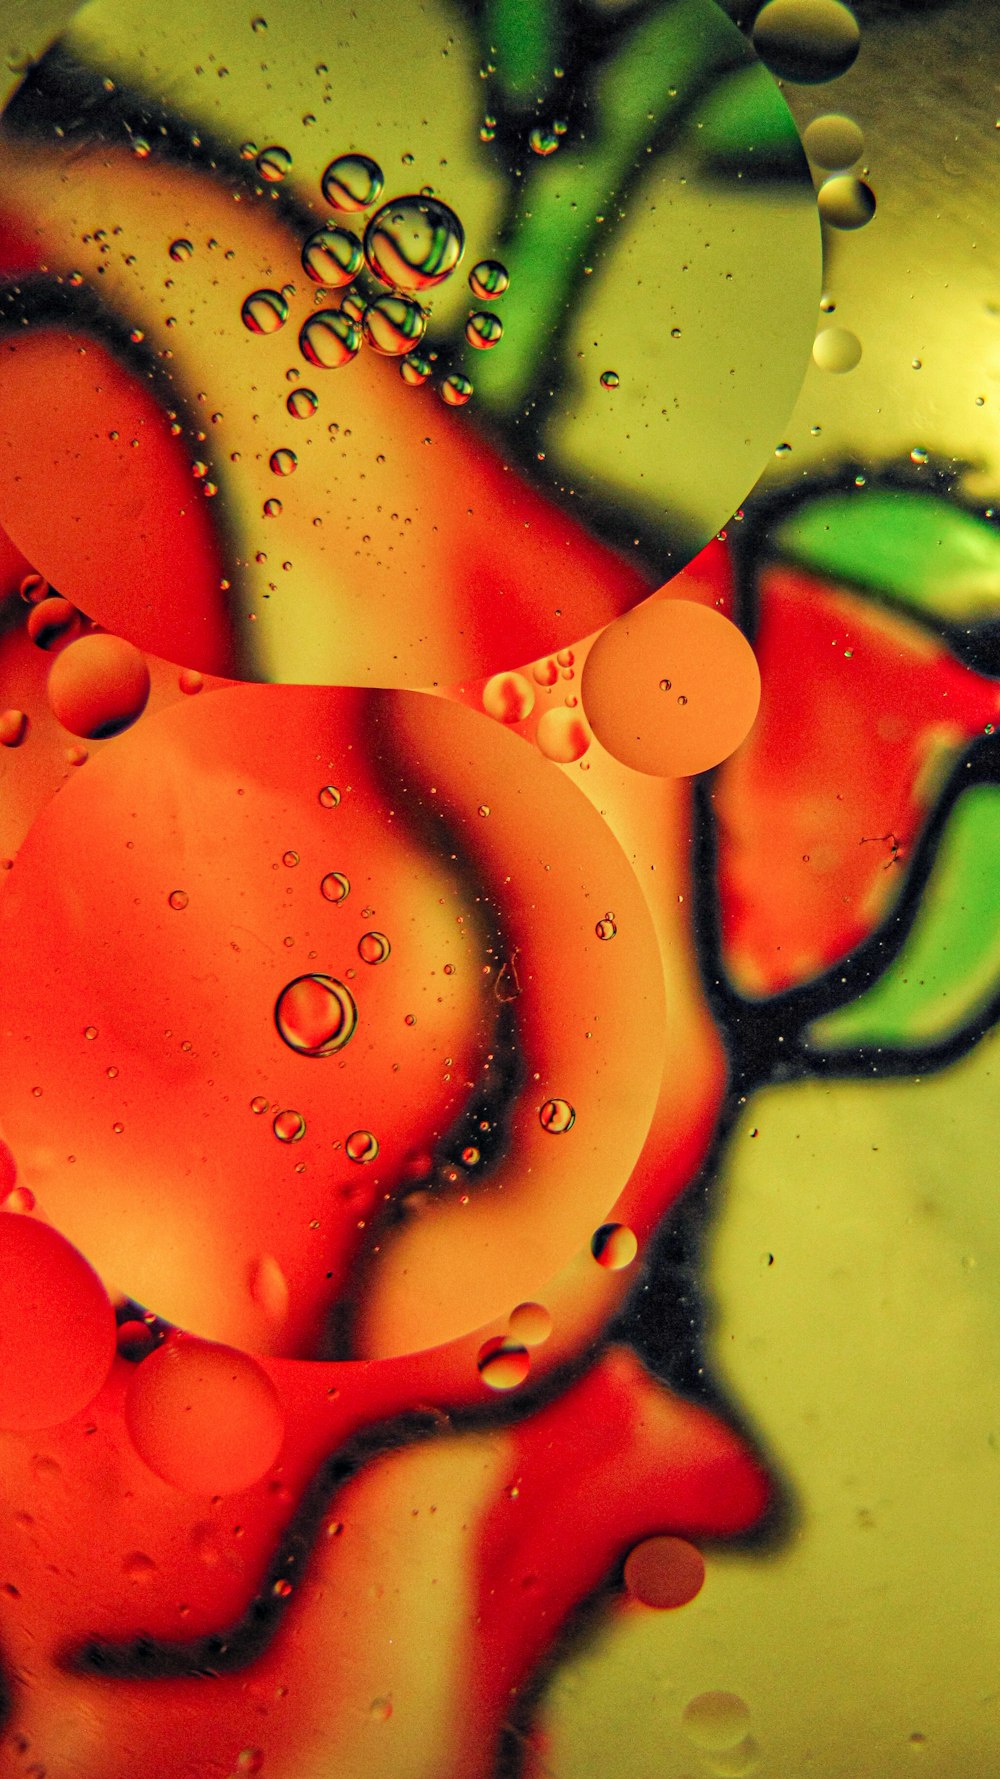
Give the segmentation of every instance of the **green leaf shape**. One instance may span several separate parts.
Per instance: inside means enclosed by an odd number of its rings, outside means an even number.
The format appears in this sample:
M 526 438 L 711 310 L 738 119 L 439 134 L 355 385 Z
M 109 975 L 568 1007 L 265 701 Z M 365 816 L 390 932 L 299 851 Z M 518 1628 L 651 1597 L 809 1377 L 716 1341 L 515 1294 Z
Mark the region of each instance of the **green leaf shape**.
M 875 985 L 853 1002 L 813 1023 L 806 1034 L 811 1047 L 832 1050 L 877 1045 L 909 1050 L 946 1041 L 970 1025 L 983 1011 L 1000 988 L 1000 787 L 974 786 L 960 796 L 949 816 L 915 922 L 897 958 Z
M 501 351 L 476 355 L 470 369 L 478 398 L 504 413 L 516 406 L 535 379 L 563 327 L 566 310 L 575 300 L 585 265 L 605 251 L 617 220 L 616 197 L 633 175 L 651 140 L 666 145 L 673 117 L 679 129 L 694 94 L 746 62 L 750 54 L 721 10 L 700 0 L 677 0 L 640 20 L 601 72 L 589 115 L 586 141 L 579 147 L 568 140 L 555 155 L 528 167 L 522 200 L 501 257 L 511 273 L 511 285 L 503 300 L 505 336 Z M 785 109 L 783 101 L 764 70 L 755 70 L 771 91 L 771 105 Z
M 561 24 L 558 0 L 486 0 L 481 28 L 485 58 L 494 62 L 496 81 L 505 99 L 516 106 L 526 104 L 544 96 L 551 85 L 561 37 Z
M 1000 529 L 927 491 L 878 489 L 831 493 L 805 504 L 776 526 L 772 540 L 777 553 L 818 574 L 850 582 L 918 612 L 951 623 L 971 623 L 1000 618 Z
M 710 170 L 725 177 L 744 176 L 754 179 L 797 177 L 801 167 L 802 146 L 793 118 L 784 104 L 775 104 L 774 86 L 759 66 L 741 70 L 718 84 L 696 111 L 690 122 L 691 143 Z

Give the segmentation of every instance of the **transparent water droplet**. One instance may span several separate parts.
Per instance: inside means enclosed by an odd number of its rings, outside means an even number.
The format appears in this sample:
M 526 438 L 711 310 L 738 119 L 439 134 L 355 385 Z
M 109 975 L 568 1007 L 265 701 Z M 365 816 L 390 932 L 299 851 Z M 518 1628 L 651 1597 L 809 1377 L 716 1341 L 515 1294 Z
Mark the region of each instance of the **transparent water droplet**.
M 362 935 L 358 943 L 358 952 L 363 961 L 370 965 L 377 965 L 390 956 L 391 947 L 387 936 L 377 931 L 369 931 Z
M 261 1115 L 269 1110 L 269 1102 L 263 1095 L 258 1095 L 253 1097 L 250 1103 L 250 1109 L 256 1115 Z
M 452 373 L 441 382 L 439 393 L 445 404 L 454 407 L 462 406 L 470 399 L 473 393 L 473 385 L 467 377 L 460 373 Z
M 279 448 L 272 453 L 269 460 L 269 467 L 272 473 L 285 478 L 295 472 L 298 460 L 295 452 L 287 448 Z
M 181 889 L 176 889 L 169 893 L 168 901 L 170 908 L 176 911 L 182 911 L 187 908 L 189 901 L 189 897 L 187 892 Z
M 864 145 L 863 133 L 857 123 L 849 117 L 841 114 L 829 113 L 813 119 L 803 132 L 803 144 L 810 159 L 817 165 L 829 170 L 849 168 L 861 157 Z
M 309 418 L 316 412 L 318 405 L 318 398 L 312 390 L 302 387 L 291 390 L 286 402 L 286 409 L 292 417 L 299 419 Z
M 545 1101 L 539 1110 L 539 1120 L 543 1128 L 551 1134 L 565 1134 L 574 1126 L 576 1114 L 574 1108 L 564 1098 L 554 1097 Z
M 498 345 L 503 333 L 503 323 L 498 315 L 483 311 L 477 311 L 469 316 L 465 329 L 466 338 L 472 346 L 483 351 Z
M 359 1130 L 351 1133 L 347 1138 L 344 1146 L 346 1154 L 350 1160 L 358 1164 L 368 1164 L 378 1156 L 379 1150 L 378 1140 L 371 1131 Z
M 705 1563 L 700 1551 L 686 1539 L 668 1535 L 660 1535 L 645 1539 L 631 1550 L 624 1564 L 624 1583 L 629 1594 L 644 1605 L 661 1610 L 678 1608 L 689 1603 L 701 1590 L 705 1577 Z
M 750 1726 L 750 1711 L 744 1700 L 735 1693 L 720 1690 L 704 1692 L 692 1698 L 685 1707 L 681 1720 L 683 1729 L 692 1742 L 702 1749 L 716 1751 L 730 1749 L 744 1738 Z
M 282 863 L 288 868 L 296 868 L 300 861 L 300 856 L 296 851 L 289 849 L 284 852 L 282 856 Z
M 356 321 L 344 310 L 319 310 L 307 319 L 300 330 L 298 346 L 308 362 L 320 368 L 340 368 L 352 360 L 360 349 L 361 331 Z
M 289 151 L 281 145 L 270 145 L 260 150 L 256 158 L 256 167 L 262 179 L 269 183 L 278 183 L 284 180 L 292 166 L 292 157 Z
M 816 336 L 813 347 L 813 360 L 819 369 L 832 373 L 843 374 L 855 368 L 862 356 L 862 344 L 853 332 L 843 327 L 827 327 Z
M 412 352 L 402 359 L 400 365 L 400 373 L 404 381 L 411 386 L 419 386 L 425 383 L 432 374 L 432 366 L 431 361 L 420 353 Z
M 253 333 L 268 335 L 279 331 L 288 319 L 288 305 L 281 292 L 268 288 L 261 288 L 250 293 L 244 301 L 241 310 L 241 318 L 245 327 Z
M 192 242 L 185 238 L 177 238 L 170 244 L 169 251 L 170 258 L 177 262 L 183 262 L 191 258 L 194 250 Z
M 607 915 L 596 923 L 595 932 L 599 940 L 606 941 L 611 939 L 617 934 L 617 926 L 612 916 Z
M 29 637 L 38 648 L 49 651 L 79 632 L 82 622 L 80 615 L 71 603 L 60 596 L 52 595 L 33 606 L 28 616 L 27 629 Z
M 838 77 L 851 67 L 858 53 L 860 38 L 858 23 L 848 6 L 831 0 L 772 0 L 757 15 L 752 32 L 753 47 L 769 69 L 780 78 L 803 84 L 821 84 Z
M 470 271 L 468 281 L 473 294 L 480 300 L 494 300 L 504 294 L 508 288 L 510 280 L 508 270 L 500 261 L 493 259 L 486 259 L 477 263 Z
M 495 1391 L 504 1391 L 516 1388 L 526 1380 L 530 1371 L 530 1356 L 527 1348 L 518 1342 L 502 1337 L 493 1337 L 480 1348 L 477 1358 L 477 1368 L 484 1384 Z
M 277 518 L 283 513 L 283 506 L 280 499 L 272 497 L 265 501 L 262 508 L 263 516 L 269 518 Z
M 318 800 L 323 808 L 330 809 L 337 807 L 341 801 L 341 792 L 337 786 L 330 784 L 321 788 L 318 794 Z
M 437 285 L 454 271 L 464 251 L 464 230 L 455 212 L 440 200 L 424 194 L 412 194 L 394 200 L 382 206 L 369 221 L 364 238 L 365 259 L 373 275 L 394 289 L 422 291 Z
M 536 125 L 530 130 L 528 139 L 530 148 L 535 154 L 543 157 L 552 154 L 558 148 L 561 131 L 557 133 L 553 127 L 540 125 Z
M 280 1142 L 287 1144 L 299 1141 L 304 1136 L 306 1128 L 305 1120 L 299 1112 L 291 1109 L 278 1111 L 272 1122 L 273 1132 Z
M 274 1014 L 277 1030 L 286 1044 L 299 1054 L 315 1058 L 327 1057 L 343 1049 L 352 1037 L 358 1022 L 357 1006 L 348 988 L 339 980 L 328 975 L 308 974 L 294 979 L 283 988 L 275 1004 Z
M 301 256 L 303 268 L 313 281 L 331 288 L 341 288 L 351 283 L 363 265 L 363 252 L 360 240 L 353 232 L 339 225 L 328 223 L 310 235 L 304 244 Z
M 400 356 L 407 353 L 422 339 L 426 325 L 426 317 L 417 303 L 402 295 L 384 295 L 364 309 L 363 332 L 367 344 L 380 354 L 387 356 Z
M 612 369 L 607 369 L 600 374 L 599 382 L 604 389 L 614 389 L 620 386 L 620 377 L 618 373 Z
M 321 892 L 325 899 L 336 904 L 343 903 L 350 891 L 350 881 L 343 872 L 333 871 L 324 876 L 320 884 Z
M 361 212 L 377 201 L 384 187 L 384 176 L 378 164 L 368 156 L 356 153 L 348 153 L 335 158 L 324 171 L 321 182 L 324 197 L 333 208 L 348 212 Z
M 609 1223 L 598 1227 L 591 1240 L 591 1251 L 595 1260 L 607 1270 L 618 1271 L 629 1265 L 635 1258 L 638 1251 L 638 1243 L 634 1232 L 625 1224 Z

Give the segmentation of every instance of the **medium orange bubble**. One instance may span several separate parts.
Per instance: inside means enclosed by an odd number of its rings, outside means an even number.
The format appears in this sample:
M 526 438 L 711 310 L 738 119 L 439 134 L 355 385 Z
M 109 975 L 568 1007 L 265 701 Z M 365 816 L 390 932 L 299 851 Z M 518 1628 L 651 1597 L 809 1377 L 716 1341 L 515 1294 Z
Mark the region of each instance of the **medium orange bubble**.
M 55 1228 L 6 1209 L 0 1216 L 0 1426 L 13 1430 L 33 1430 L 59 1425 L 83 1410 L 98 1393 L 110 1372 L 116 1349 L 115 1316 L 101 1281 L 82 1255 Z
M 643 1604 L 658 1609 L 673 1609 L 687 1604 L 701 1591 L 705 1577 L 705 1565 L 700 1551 L 685 1539 L 664 1535 L 647 1539 L 633 1548 L 624 1565 L 625 1586 L 631 1596 Z
M 91 740 L 113 735 L 130 726 L 142 714 L 149 696 L 150 674 L 143 656 L 133 644 L 110 634 L 85 635 L 65 648 L 54 661 L 48 677 L 48 699 L 54 715 L 70 732 Z
M 477 1362 L 479 1372 L 484 1384 L 495 1391 L 507 1391 L 518 1387 L 526 1380 L 530 1370 L 530 1355 L 522 1344 L 500 1337 L 494 1337 L 486 1342 L 479 1351 Z
M 511 1313 L 508 1324 L 508 1334 L 512 1340 L 527 1347 L 539 1346 L 549 1338 L 553 1327 L 553 1319 L 549 1310 L 540 1303 L 526 1301 L 518 1305 Z
M 712 608 L 676 598 L 648 602 L 610 624 L 593 645 L 582 673 L 581 695 L 589 723 L 601 744 L 616 758 L 639 772 L 664 777 L 687 777 L 707 770 L 729 757 L 746 737 L 756 716 L 760 698 L 760 673 L 751 647 L 734 623 Z
M 128 1432 L 141 1459 L 161 1478 L 189 1494 L 235 1494 L 258 1482 L 276 1460 L 284 1435 L 284 1417 L 276 1391 L 266 1372 L 251 1356 L 229 1347 L 183 1335 L 169 1340 L 137 1366 L 126 1395 L 125 1413 Z

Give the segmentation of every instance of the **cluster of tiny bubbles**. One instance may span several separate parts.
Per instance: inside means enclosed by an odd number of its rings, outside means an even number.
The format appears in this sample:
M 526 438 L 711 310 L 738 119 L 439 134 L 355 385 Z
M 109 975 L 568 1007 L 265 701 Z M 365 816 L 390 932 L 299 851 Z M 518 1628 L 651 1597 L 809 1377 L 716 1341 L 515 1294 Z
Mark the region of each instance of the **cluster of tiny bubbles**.
M 384 175 L 376 162 L 366 155 L 355 153 L 346 153 L 335 158 L 324 171 L 321 182 L 323 194 L 330 206 L 344 212 L 359 213 L 378 201 L 384 186 Z
M 299 1141 L 304 1136 L 306 1128 L 305 1119 L 297 1110 L 285 1109 L 276 1113 L 272 1122 L 272 1128 L 277 1139 L 283 1143 L 288 1144 Z
M 304 322 L 299 335 L 299 347 L 307 361 L 318 368 L 340 368 L 352 360 L 358 353 L 361 343 L 361 330 L 356 320 L 343 310 L 326 310 L 317 311 Z
M 473 393 L 473 386 L 470 379 L 461 373 L 456 372 L 449 375 L 442 382 L 440 386 L 440 395 L 445 404 L 454 407 L 462 406 L 469 400 Z
M 823 182 L 817 194 L 817 202 L 821 219 L 830 226 L 847 231 L 855 230 L 865 226 L 872 220 L 876 211 L 876 196 L 867 182 L 848 174 L 837 174 Z
M 363 257 L 361 242 L 351 230 L 333 223 L 327 223 L 309 236 L 303 246 L 301 255 L 302 267 L 314 282 L 332 288 L 341 288 L 350 284 L 362 267 Z
M 269 459 L 269 467 L 272 473 L 278 476 L 286 477 L 294 473 L 298 461 L 295 452 L 287 448 L 278 448 L 271 455 Z
M 608 911 L 603 918 L 596 923 L 595 932 L 599 940 L 606 941 L 611 939 L 617 934 L 617 927 L 613 914 Z
M 609 1223 L 598 1227 L 591 1239 L 591 1252 L 595 1260 L 608 1271 L 619 1271 L 631 1264 L 638 1251 L 638 1242 L 634 1231 L 625 1224 Z
M 526 1301 L 515 1307 L 508 1318 L 508 1334 L 511 1339 L 529 1348 L 541 1345 L 551 1336 L 553 1321 L 551 1313 L 544 1305 L 531 1301 Z
M 176 262 L 182 262 L 191 258 L 194 250 L 192 242 L 185 238 L 177 238 L 169 246 L 169 257 Z
M 405 355 L 422 340 L 426 325 L 426 315 L 417 303 L 404 295 L 388 294 L 378 298 L 365 308 L 362 325 L 365 341 L 374 350 L 383 356 L 398 357 Z
M 545 1101 L 539 1109 L 539 1120 L 544 1130 L 551 1134 L 564 1134 L 574 1126 L 576 1116 L 575 1109 L 564 1098 L 554 1097 Z
M 487 259 L 477 263 L 470 271 L 468 281 L 474 296 L 480 300 L 495 300 L 504 294 L 509 286 L 509 274 L 507 269 L 499 260 Z
M 367 1164 L 376 1159 L 379 1152 L 379 1143 L 374 1134 L 367 1130 L 358 1130 L 349 1134 L 345 1141 L 345 1153 L 352 1162 L 359 1164 Z
M 245 327 L 252 333 L 267 335 L 277 332 L 284 326 L 288 316 L 288 303 L 280 292 L 269 288 L 261 288 L 250 293 L 242 303 L 241 318 Z
M 393 289 L 421 292 L 437 285 L 454 271 L 464 251 L 464 230 L 455 212 L 440 200 L 426 194 L 412 194 L 395 199 L 381 207 L 370 219 L 364 234 L 364 256 L 372 274 Z
M 343 872 L 333 871 L 324 876 L 320 884 L 321 892 L 325 899 L 336 904 L 342 903 L 350 892 L 350 882 Z
M 362 935 L 358 943 L 357 949 L 362 961 L 369 965 L 376 965 L 384 961 L 390 956 L 391 947 L 387 936 L 377 931 L 369 931 Z
M 412 387 L 419 387 L 431 377 L 433 368 L 430 359 L 422 353 L 413 352 L 402 358 L 400 365 L 400 373 L 404 381 Z
M 823 84 L 844 74 L 856 59 L 860 45 L 860 29 L 851 10 L 839 0 L 770 0 L 758 14 L 753 27 L 752 39 L 755 50 L 769 69 L 780 78 L 800 84 Z
M 318 406 L 318 398 L 313 390 L 303 387 L 291 391 L 286 400 L 286 409 L 291 416 L 297 419 L 309 418 L 315 413 Z
M 474 311 L 470 315 L 465 328 L 466 338 L 473 347 L 481 350 L 490 349 L 499 343 L 503 333 L 503 324 L 498 315 L 483 311 Z
M 292 166 L 292 156 L 287 149 L 279 145 L 270 145 L 260 150 L 256 157 L 255 165 L 262 179 L 269 183 L 279 183 L 284 180 Z
M 477 1367 L 483 1383 L 493 1390 L 502 1391 L 514 1389 L 524 1382 L 530 1372 L 530 1356 L 526 1347 L 519 1342 L 503 1337 L 492 1337 L 483 1344 L 477 1355 Z
M 318 794 L 318 800 L 323 808 L 330 809 L 337 807 L 341 801 L 341 793 L 338 787 L 331 784 L 322 787 Z
M 862 344 L 853 332 L 843 327 L 829 327 L 821 331 L 814 340 L 813 359 L 819 369 L 838 374 L 846 373 L 856 367 L 862 356 Z
M 614 389 L 620 386 L 620 377 L 618 373 L 612 369 L 606 369 L 600 375 L 599 381 L 602 388 L 607 389 Z
M 328 1057 L 343 1049 L 353 1035 L 358 1021 L 357 1006 L 348 988 L 336 978 L 320 974 L 307 974 L 294 979 L 283 988 L 276 1001 L 274 1015 L 277 1030 L 286 1044 L 299 1054 L 314 1058 Z
M 529 681 L 519 672 L 509 671 L 494 675 L 486 682 L 482 694 L 482 702 L 485 713 L 506 725 L 523 721 L 532 711 L 535 701 L 535 693 Z

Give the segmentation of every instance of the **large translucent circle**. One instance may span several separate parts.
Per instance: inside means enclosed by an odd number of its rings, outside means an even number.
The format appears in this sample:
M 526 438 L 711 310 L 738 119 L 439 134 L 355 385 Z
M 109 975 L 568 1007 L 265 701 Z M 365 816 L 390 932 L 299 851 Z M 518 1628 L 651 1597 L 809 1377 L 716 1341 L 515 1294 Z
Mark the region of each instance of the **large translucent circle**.
M 806 162 L 779 89 L 714 0 L 634 10 L 616 18 L 602 59 L 577 82 L 578 114 L 544 157 L 515 128 L 484 141 L 477 16 L 433 2 L 393 14 L 393 48 L 371 80 L 372 47 L 385 36 L 385 7 L 371 0 L 341 13 L 333 42 L 323 0 L 298 0 L 262 44 L 236 0 L 212 7 L 212 52 L 223 79 L 203 76 L 204 6 L 183 0 L 166 17 L 135 0 L 94 0 L 23 79 L 0 127 L 0 273 L 0 523 L 61 592 L 111 631 L 190 667 L 264 680 L 421 686 L 486 676 L 570 643 L 618 616 L 683 565 L 737 508 L 779 441 L 810 355 L 819 285 L 819 227 Z M 302 269 L 303 245 L 332 218 L 323 173 L 352 144 L 386 173 L 382 207 L 429 191 L 458 218 L 471 266 L 501 255 L 510 282 L 497 301 L 503 336 L 489 353 L 467 339 L 469 284 L 446 253 L 424 295 L 436 374 L 416 389 L 366 346 L 340 363 L 334 387 L 295 439 L 297 471 L 276 496 L 271 464 L 288 443 L 286 404 L 318 293 Z M 271 332 L 246 324 L 247 302 L 268 295 Z M 466 378 L 474 393 L 460 408 L 446 398 Z M 342 292 L 321 289 L 318 300 L 337 309 Z

